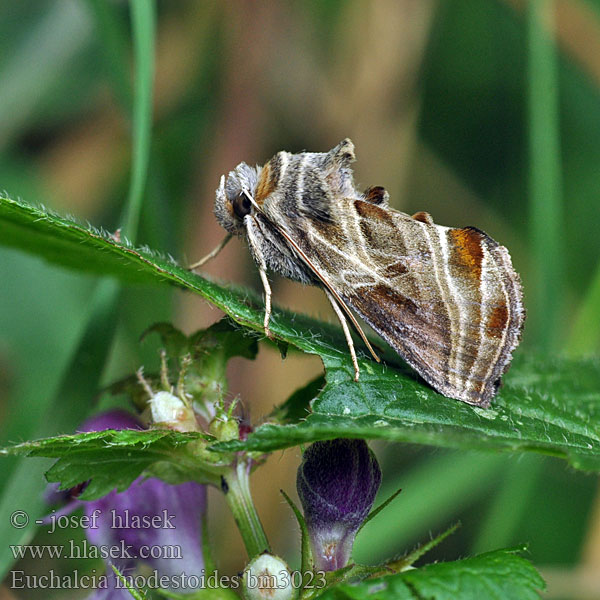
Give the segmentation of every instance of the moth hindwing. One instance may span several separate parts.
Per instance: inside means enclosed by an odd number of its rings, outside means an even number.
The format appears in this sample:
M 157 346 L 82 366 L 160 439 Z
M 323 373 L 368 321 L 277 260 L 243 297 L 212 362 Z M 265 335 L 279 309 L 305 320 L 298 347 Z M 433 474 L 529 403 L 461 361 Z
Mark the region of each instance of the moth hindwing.
M 375 358 L 377 357 L 355 318 L 354 311 L 383 338 L 438 392 L 474 405 L 488 406 L 519 342 L 525 316 L 520 278 L 513 268 L 508 250 L 476 227 L 453 228 L 436 225 L 429 214 L 421 211 L 412 217 L 389 207 L 387 191 L 380 187 L 371 187 L 361 194 L 354 187 L 351 163 L 355 160 L 353 143 L 347 138 L 327 153 L 278 153 L 261 168 L 241 163 L 223 179 L 216 193 L 215 216 L 229 234 L 245 237 L 266 289 L 265 332 L 270 335 L 271 292 L 266 272 L 272 271 L 290 279 L 323 288 L 342 323 L 358 380 L 359 368 L 347 319 L 355 326 Z

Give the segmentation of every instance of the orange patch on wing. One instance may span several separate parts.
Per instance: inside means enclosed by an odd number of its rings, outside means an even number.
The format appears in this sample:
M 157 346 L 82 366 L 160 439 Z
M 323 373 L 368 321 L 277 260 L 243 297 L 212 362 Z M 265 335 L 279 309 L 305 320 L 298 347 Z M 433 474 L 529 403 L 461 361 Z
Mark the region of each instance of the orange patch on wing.
M 481 276 L 481 267 L 483 259 L 483 247 L 482 249 L 483 236 L 480 232 L 474 229 L 464 228 L 466 229 L 451 229 L 449 232 L 450 238 L 454 246 L 454 249 L 458 256 L 460 263 L 467 268 L 473 279 L 479 281 Z
M 492 312 L 488 321 L 486 331 L 488 337 L 500 338 L 504 331 L 508 322 L 508 309 L 505 303 L 497 306 Z
M 255 202 L 261 207 L 265 200 L 275 189 L 276 183 L 273 179 L 269 162 L 262 169 L 255 193 Z

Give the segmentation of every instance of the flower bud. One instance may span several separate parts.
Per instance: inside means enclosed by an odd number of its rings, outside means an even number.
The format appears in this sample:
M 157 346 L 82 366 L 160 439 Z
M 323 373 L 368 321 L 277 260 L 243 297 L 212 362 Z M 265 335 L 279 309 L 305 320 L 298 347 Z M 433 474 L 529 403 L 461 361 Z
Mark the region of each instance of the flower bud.
M 213 419 L 209 425 L 209 432 L 216 437 L 218 441 L 225 441 L 238 440 L 240 436 L 240 431 L 238 422 L 235 417 L 226 417 L 222 418 L 218 416 Z
M 306 450 L 297 474 L 297 491 L 303 507 L 315 566 L 318 570 L 332 571 L 346 566 L 350 558 L 355 535 L 369 513 L 381 481 L 381 472 L 375 456 L 363 439 L 337 439 L 332 441 L 316 442 Z
M 160 424 L 176 431 L 182 432 L 197 431 L 198 427 L 194 411 L 188 406 L 178 397 L 166 391 L 159 391 L 151 396 L 149 401 L 151 409 L 153 423 Z
M 267 553 L 263 553 L 252 560 L 245 569 L 243 575 L 243 587 L 244 597 L 248 600 L 288 600 L 294 597 L 294 590 L 289 569 L 286 563 L 278 557 Z

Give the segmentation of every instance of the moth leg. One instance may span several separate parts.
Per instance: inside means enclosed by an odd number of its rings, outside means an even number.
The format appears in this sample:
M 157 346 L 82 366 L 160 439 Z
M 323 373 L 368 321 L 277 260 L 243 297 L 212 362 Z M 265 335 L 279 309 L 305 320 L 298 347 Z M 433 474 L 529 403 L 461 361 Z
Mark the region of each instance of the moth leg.
M 263 284 L 265 295 L 265 310 L 264 321 L 263 325 L 265 334 L 269 339 L 274 339 L 274 337 L 271 333 L 269 327 L 269 323 L 271 315 L 271 300 L 272 294 L 266 271 L 263 267 L 259 267 L 259 273 Z
M 254 259 L 258 266 L 260 276 L 262 281 L 265 294 L 265 313 L 263 325 L 265 334 L 268 338 L 273 340 L 274 337 L 269 328 L 269 323 L 271 315 L 271 298 L 272 294 L 266 271 L 266 264 L 261 247 L 260 241 L 257 237 L 255 229 L 259 229 L 256 220 L 246 216 L 244 223 L 246 227 L 248 244 Z
M 187 267 L 188 270 L 193 270 L 200 267 L 205 264 L 209 260 L 217 256 L 219 253 L 232 238 L 232 234 L 227 234 L 223 240 L 209 253 L 201 259 L 195 263 Z
M 355 372 L 354 382 L 358 382 L 360 373 L 359 367 L 353 341 L 348 325 L 346 317 L 336 301 L 329 291 L 325 288 L 324 290 L 341 324 L 347 342 Z

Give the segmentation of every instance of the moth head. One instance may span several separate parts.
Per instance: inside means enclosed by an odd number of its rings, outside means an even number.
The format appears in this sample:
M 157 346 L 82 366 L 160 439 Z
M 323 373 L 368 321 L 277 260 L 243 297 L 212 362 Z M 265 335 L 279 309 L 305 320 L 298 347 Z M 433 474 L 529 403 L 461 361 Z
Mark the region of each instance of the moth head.
M 219 187 L 216 191 L 214 210 L 215 215 L 221 226 L 230 233 L 239 236 L 245 232 L 244 221 L 245 217 L 254 213 L 255 209 L 252 205 L 260 172 L 260 167 L 251 167 L 242 161 L 226 178 L 222 175 Z

